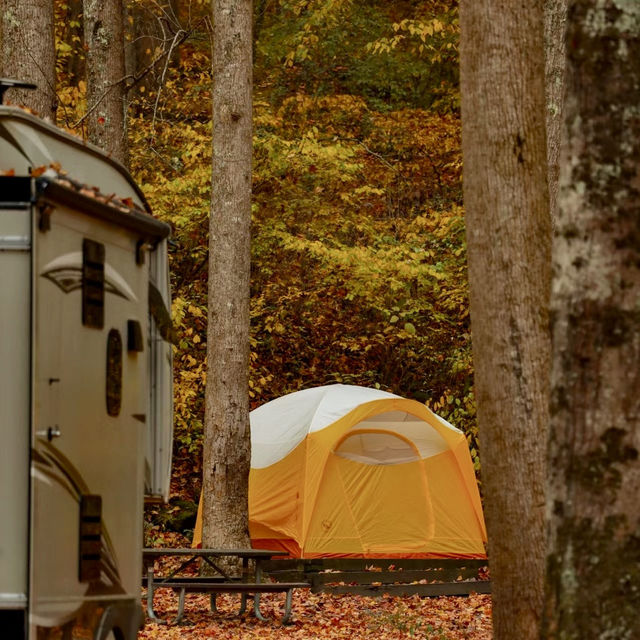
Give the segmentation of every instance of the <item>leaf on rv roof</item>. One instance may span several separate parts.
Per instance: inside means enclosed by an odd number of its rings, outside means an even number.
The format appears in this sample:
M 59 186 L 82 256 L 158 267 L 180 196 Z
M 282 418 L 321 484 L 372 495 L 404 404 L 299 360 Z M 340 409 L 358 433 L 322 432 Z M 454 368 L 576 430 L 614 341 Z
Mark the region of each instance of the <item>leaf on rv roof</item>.
M 15 176 L 15 169 L 10 169 L 8 170 L 0 171 L 0 176 L 10 177 Z
M 31 169 L 30 175 L 35 178 L 39 177 L 43 174 L 44 174 L 47 169 L 47 165 L 42 165 Z
M 128 197 L 126 197 L 121 199 L 121 202 L 130 208 L 134 208 L 135 206 L 134 202 L 133 202 L 132 198 Z
M 15 103 L 5 100 L 4 105 L 9 106 L 17 108 L 29 114 L 37 116 L 39 115 L 36 111 L 23 105 Z

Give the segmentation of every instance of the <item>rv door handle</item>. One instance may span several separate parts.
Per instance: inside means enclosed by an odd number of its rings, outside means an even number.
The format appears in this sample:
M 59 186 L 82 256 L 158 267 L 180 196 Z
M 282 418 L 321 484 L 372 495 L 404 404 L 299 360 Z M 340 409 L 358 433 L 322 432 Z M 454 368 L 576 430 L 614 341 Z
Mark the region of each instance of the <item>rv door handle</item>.
M 36 435 L 41 438 L 46 438 L 50 442 L 56 437 L 61 437 L 61 432 L 57 424 L 53 427 L 49 427 L 45 430 L 37 431 Z

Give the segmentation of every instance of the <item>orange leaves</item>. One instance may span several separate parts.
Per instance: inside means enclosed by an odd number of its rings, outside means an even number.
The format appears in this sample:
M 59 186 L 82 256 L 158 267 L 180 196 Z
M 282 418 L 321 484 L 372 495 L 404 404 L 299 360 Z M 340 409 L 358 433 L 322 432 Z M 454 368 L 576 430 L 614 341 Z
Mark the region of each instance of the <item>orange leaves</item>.
M 43 174 L 44 174 L 47 169 L 46 165 L 41 166 L 37 167 L 31 169 L 31 176 L 35 178 L 39 177 Z
M 471 595 L 467 598 L 459 597 L 424 598 L 414 597 L 400 598 L 382 597 L 377 599 L 358 596 L 331 596 L 324 594 L 313 594 L 305 589 L 293 593 L 293 625 L 283 626 L 277 622 L 283 607 L 283 596 L 268 595 L 261 597 L 261 607 L 269 622 L 260 622 L 249 615 L 241 618 L 233 617 L 240 601 L 237 596 L 222 595 L 218 599 L 218 606 L 222 613 L 217 616 L 208 612 L 208 596 L 194 595 L 187 596 L 185 623 L 177 627 L 147 623 L 139 635 L 139 640 L 204 640 L 209 638 L 241 640 L 285 640 L 292 637 L 298 640 L 398 640 L 408 638 L 440 640 L 488 640 L 492 638 L 490 596 Z M 167 591 L 159 591 L 155 599 L 156 612 L 167 619 L 175 615 L 177 608 L 177 596 Z

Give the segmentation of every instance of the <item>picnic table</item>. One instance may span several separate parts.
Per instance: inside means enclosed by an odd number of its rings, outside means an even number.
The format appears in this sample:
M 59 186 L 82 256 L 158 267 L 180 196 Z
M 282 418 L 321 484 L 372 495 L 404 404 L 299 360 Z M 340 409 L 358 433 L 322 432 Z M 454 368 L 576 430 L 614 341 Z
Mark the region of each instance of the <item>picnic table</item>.
M 150 619 L 156 622 L 165 622 L 156 615 L 153 606 L 153 598 L 157 589 L 166 588 L 179 592 L 178 613 L 173 623 L 179 624 L 183 617 L 185 596 L 186 592 L 209 593 L 211 610 L 217 613 L 216 598 L 217 593 L 241 593 L 241 604 L 238 615 L 245 613 L 248 599 L 253 597 L 253 612 L 256 618 L 265 621 L 260 609 L 260 593 L 286 593 L 285 608 L 282 623 L 287 625 L 291 616 L 292 594 L 294 589 L 308 587 L 310 583 L 302 582 L 263 582 L 263 563 L 277 556 L 286 556 L 288 552 L 257 549 L 201 549 L 179 548 L 144 548 L 143 553 L 143 563 L 147 568 L 146 577 L 143 578 L 143 586 L 147 586 L 147 613 Z M 173 557 L 185 557 L 181 564 L 167 575 L 159 576 L 155 574 L 154 561 L 160 557 Z M 205 562 L 215 573 L 210 576 L 185 576 L 183 571 L 200 559 Z M 230 575 L 227 569 L 220 566 L 220 558 L 239 558 L 242 562 L 241 575 Z

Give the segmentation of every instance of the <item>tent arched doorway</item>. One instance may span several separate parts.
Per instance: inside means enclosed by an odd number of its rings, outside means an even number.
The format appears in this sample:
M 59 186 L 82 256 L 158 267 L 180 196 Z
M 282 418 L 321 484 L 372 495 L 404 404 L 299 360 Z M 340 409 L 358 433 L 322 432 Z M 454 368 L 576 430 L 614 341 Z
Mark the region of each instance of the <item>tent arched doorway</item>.
M 315 504 L 307 538 L 309 545 L 315 552 L 326 547 L 327 554 L 337 545 L 350 553 L 369 556 L 387 555 L 399 547 L 419 552 L 433 536 L 435 523 L 427 476 L 420 451 L 412 441 L 397 432 L 378 428 L 361 428 L 359 424 L 337 442 L 328 458 Z

